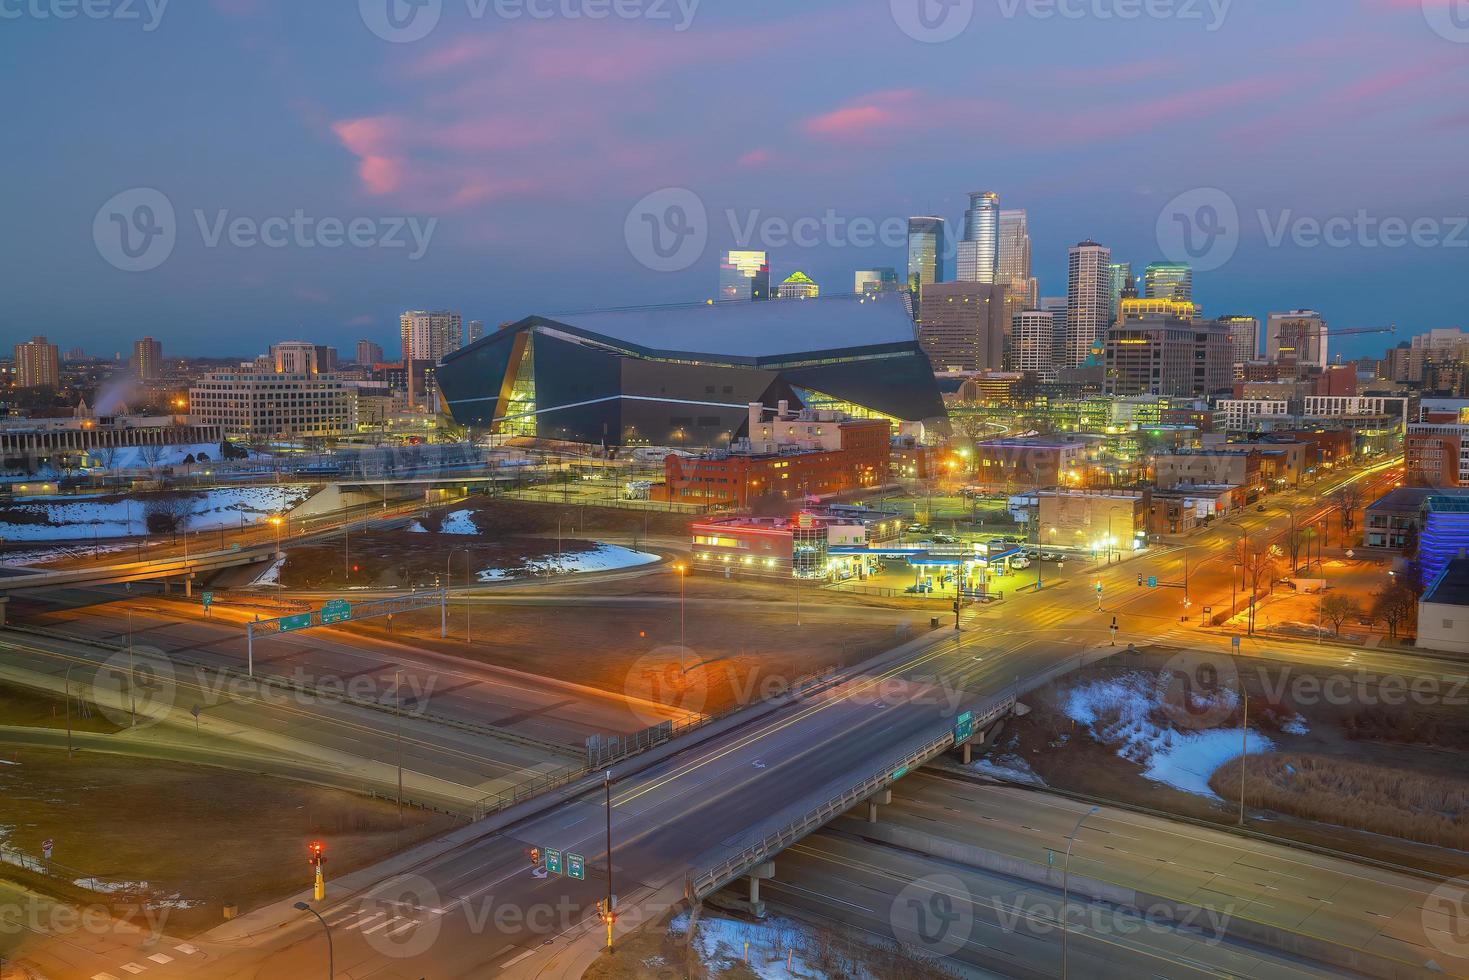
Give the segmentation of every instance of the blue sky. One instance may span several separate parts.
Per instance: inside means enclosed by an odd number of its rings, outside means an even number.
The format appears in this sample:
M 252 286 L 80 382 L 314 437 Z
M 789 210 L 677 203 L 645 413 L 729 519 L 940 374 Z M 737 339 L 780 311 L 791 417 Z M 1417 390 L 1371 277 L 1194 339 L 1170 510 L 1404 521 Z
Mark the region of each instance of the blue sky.
M 550 17 L 529 17 L 521 0 L 446 0 L 426 37 L 395 44 L 372 31 L 378 0 L 172 0 L 93 0 L 106 16 L 57 19 L 67 0 L 0 0 L 0 76 L 9 95 L 0 141 L 6 163 L 3 343 L 43 330 L 58 344 L 107 354 L 150 332 L 173 354 L 253 354 L 275 339 L 308 338 L 347 349 L 361 336 L 393 347 L 399 310 L 448 307 L 491 324 L 536 312 L 696 300 L 711 296 L 732 222 L 862 219 L 888 227 L 914 213 L 942 213 L 957 232 L 967 191 L 997 190 L 1004 206 L 1028 209 L 1042 293 L 1064 294 L 1066 246 L 1089 236 L 1140 268 L 1164 255 L 1157 228 L 1171 201 L 1202 187 L 1220 190 L 1241 215 L 1229 261 L 1195 278 L 1206 315 L 1314 306 L 1340 327 L 1397 322 L 1405 333 L 1463 323 L 1469 280 L 1465 151 L 1469 146 L 1469 29 L 1448 16 L 1465 0 L 1060 0 L 958 0 L 937 42 L 914 17 L 914 0 L 682 0 L 525 0 Z M 664 188 L 687 188 L 707 215 L 707 247 L 684 268 L 655 272 L 629 244 L 629 209 Z M 853 269 L 905 263 L 899 241 L 859 247 L 824 229 L 810 246 L 769 247 L 776 277 L 801 268 L 831 292 L 850 290 Z M 172 248 L 155 268 L 125 272 L 106 234 L 159 211 L 137 212 L 139 187 L 158 192 L 173 212 Z M 1312 222 L 1349 217 L 1338 246 L 1313 243 Z M 1383 220 L 1417 228 L 1416 239 L 1388 248 L 1375 230 Z M 1337 345 L 1348 354 L 1379 352 L 1387 337 Z M 355 220 L 357 246 L 336 241 Z M 601 8 L 636 16 L 591 18 Z M 298 211 L 307 233 L 287 230 Z

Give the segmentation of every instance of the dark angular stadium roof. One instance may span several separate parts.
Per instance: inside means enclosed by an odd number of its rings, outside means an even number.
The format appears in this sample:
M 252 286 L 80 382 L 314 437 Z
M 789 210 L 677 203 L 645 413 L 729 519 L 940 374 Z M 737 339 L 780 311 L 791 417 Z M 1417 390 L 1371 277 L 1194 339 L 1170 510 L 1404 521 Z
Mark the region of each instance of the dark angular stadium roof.
M 1421 602 L 1465 606 L 1469 606 L 1469 558 L 1456 558 L 1449 561 L 1436 581 L 1432 583 L 1427 593 L 1422 597 Z
M 692 354 L 755 361 L 858 348 L 889 348 L 917 344 L 915 325 L 897 293 L 869 297 L 843 296 L 822 299 L 753 301 L 554 314 L 533 318 L 543 324 L 559 324 L 584 335 L 654 354 Z

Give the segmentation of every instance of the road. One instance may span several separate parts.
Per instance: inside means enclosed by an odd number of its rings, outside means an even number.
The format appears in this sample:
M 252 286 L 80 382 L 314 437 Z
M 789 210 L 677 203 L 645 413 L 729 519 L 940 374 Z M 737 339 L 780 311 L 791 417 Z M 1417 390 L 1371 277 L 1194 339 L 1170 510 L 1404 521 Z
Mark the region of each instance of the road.
M 1231 938 L 1230 930 L 1249 920 L 1342 947 L 1360 949 L 1417 970 L 1434 961 L 1448 975 L 1469 976 L 1469 948 L 1443 927 L 1433 892 L 1440 882 L 1242 836 L 1109 807 L 1085 819 L 1074 843 L 1070 874 L 1215 912 L 1192 919 L 1199 932 L 1155 923 L 1124 935 L 1113 904 L 1073 911 L 1072 969 L 1085 976 L 1168 975 L 1333 976 L 1342 970 Z M 1026 862 L 1036 874 L 1063 866 L 1068 838 L 1089 808 L 1086 804 L 1034 790 L 1009 787 L 926 768 L 900 783 L 891 806 L 881 807 L 877 829 L 851 816 L 797 846 L 777 860 L 777 878 L 761 885 L 766 898 L 821 917 L 857 918 L 863 927 L 890 938 L 903 923 L 900 899 L 945 886 L 939 875 L 958 875 L 976 913 L 974 929 L 954 956 L 964 962 L 1022 976 L 1027 968 L 1050 976 L 1059 970 L 1058 889 L 863 838 L 866 834 L 897 827 Z M 1017 912 L 1038 917 L 1032 922 L 1016 921 Z

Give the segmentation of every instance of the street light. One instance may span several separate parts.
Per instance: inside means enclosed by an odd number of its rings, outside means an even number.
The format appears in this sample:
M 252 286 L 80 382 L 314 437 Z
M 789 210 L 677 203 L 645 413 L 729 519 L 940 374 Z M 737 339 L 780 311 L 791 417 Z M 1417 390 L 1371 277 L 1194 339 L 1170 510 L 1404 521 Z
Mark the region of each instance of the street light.
M 465 597 L 466 615 L 466 644 L 471 644 L 471 606 L 469 592 L 472 586 L 472 553 L 468 547 L 462 547 L 452 550 L 446 558 L 446 565 L 444 582 L 446 591 L 450 586 L 450 565 L 454 556 L 459 553 L 464 553 L 466 557 L 466 593 Z
M 335 976 L 334 963 L 334 953 L 332 943 L 331 929 L 322 916 L 305 901 L 294 902 L 294 909 L 309 912 L 317 918 L 325 931 L 328 945 L 329 967 L 328 980 L 332 980 Z
M 1067 846 L 1063 868 L 1063 902 L 1061 910 L 1062 934 L 1061 963 L 1061 978 L 1065 980 L 1067 975 L 1069 896 L 1069 864 L 1075 839 L 1086 819 L 1100 811 L 1100 806 L 1094 805 L 1079 818 L 1073 831 L 1067 838 Z
M 679 576 L 680 584 L 680 641 L 679 652 L 681 673 L 686 672 L 685 657 L 686 624 L 685 585 L 687 573 L 686 565 L 677 562 L 673 567 Z

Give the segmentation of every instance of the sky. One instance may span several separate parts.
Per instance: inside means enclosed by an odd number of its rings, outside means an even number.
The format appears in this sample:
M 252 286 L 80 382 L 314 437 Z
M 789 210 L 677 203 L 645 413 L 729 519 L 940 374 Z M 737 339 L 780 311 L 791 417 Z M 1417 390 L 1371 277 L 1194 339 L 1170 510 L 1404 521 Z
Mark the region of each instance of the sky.
M 968 191 L 995 190 L 1003 207 L 1027 209 L 1042 295 L 1064 295 L 1068 246 L 1090 237 L 1134 265 L 1184 257 L 1197 265 L 1195 296 L 1208 316 L 1314 307 L 1336 328 L 1398 324 L 1400 338 L 1434 327 L 1468 325 L 1469 0 L 186 0 L 0 0 L 0 79 L 5 88 L 1 343 L 43 333 L 64 348 L 111 355 L 146 333 L 162 340 L 167 354 L 253 356 L 275 340 L 308 339 L 350 351 L 360 337 L 394 348 L 401 310 L 450 308 L 491 325 L 535 313 L 706 300 L 715 292 L 722 248 L 766 247 L 775 280 L 801 269 L 831 293 L 851 291 L 854 269 L 906 265 L 902 229 L 909 214 L 942 214 L 957 236 Z M 1348 356 L 1381 352 L 1394 338 L 1370 335 L 1333 345 Z

